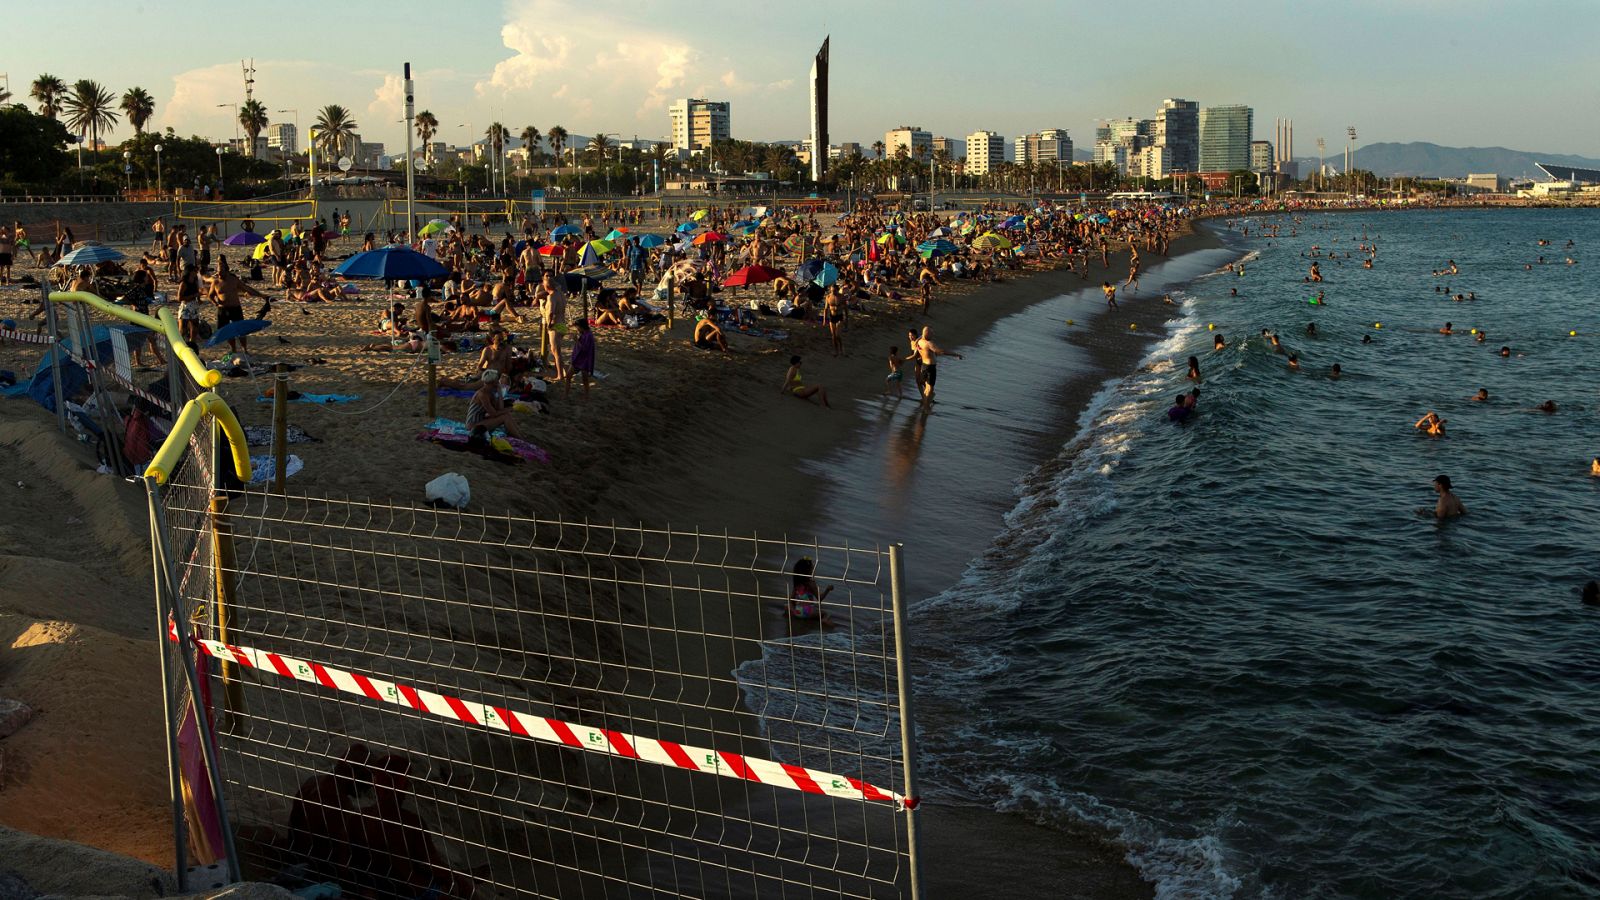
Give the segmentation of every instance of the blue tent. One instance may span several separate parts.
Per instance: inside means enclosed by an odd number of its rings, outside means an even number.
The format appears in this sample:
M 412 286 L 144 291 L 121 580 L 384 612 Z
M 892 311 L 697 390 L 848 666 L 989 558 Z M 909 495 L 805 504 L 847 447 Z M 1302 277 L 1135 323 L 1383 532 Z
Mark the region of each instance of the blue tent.
M 31 378 L 9 388 L 0 389 L 0 394 L 9 397 L 28 396 L 50 412 L 55 412 L 55 397 L 51 353 L 59 354 L 63 397 L 70 397 L 83 389 L 88 383 L 88 373 L 60 347 L 51 347 L 40 359 Z M 105 326 L 94 326 L 92 336 L 95 344 L 94 357 L 100 365 L 114 365 L 114 353 L 110 336 L 111 329 Z

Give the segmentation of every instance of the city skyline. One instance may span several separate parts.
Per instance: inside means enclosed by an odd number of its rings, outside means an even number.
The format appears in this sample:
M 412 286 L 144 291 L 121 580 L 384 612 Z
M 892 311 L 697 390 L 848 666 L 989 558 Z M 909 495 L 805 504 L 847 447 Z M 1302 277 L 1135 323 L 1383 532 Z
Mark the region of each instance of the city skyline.
M 1256 0 L 1225 0 L 1202 11 L 1171 2 L 1144 9 L 1170 26 L 1141 34 L 1136 49 L 1084 48 L 1081 35 L 1124 33 L 1126 26 L 1115 9 L 1020 0 L 1006 9 L 1031 24 L 1007 34 L 1007 57 L 1031 61 L 990 78 L 938 74 L 983 71 L 961 63 L 974 10 L 963 7 L 862 6 L 823 1 L 807 12 L 810 20 L 771 29 L 766 11 L 730 3 L 703 4 L 697 17 L 667 17 L 650 5 L 597 16 L 570 0 L 519 0 L 453 9 L 450 29 L 417 28 L 438 12 L 428 4 L 401 0 L 382 21 L 362 22 L 360 39 L 319 42 L 304 27 L 322 8 L 297 0 L 286 0 L 271 21 L 208 36 L 200 53 L 172 54 L 169 22 L 102 0 L 87 0 L 78 11 L 120 34 L 115 58 L 76 61 L 60 50 L 80 37 L 81 23 L 20 16 L 5 71 L 14 101 L 26 102 L 29 82 L 45 71 L 67 80 L 91 77 L 117 92 L 140 85 L 157 100 L 152 127 L 224 140 L 234 137 L 232 106 L 245 98 L 240 59 L 254 59 L 256 93 L 274 122 L 298 122 L 302 134 L 324 104 L 349 107 L 369 140 L 402 146 L 401 65 L 409 60 L 416 70 L 418 105 L 441 118 L 440 140 L 464 145 L 496 120 L 517 132 L 524 123 L 667 140 L 667 105 L 682 96 L 724 100 L 735 106 L 734 138 L 760 141 L 803 140 L 809 133 L 808 73 L 820 41 L 832 31 L 830 137 L 869 146 L 897 122 L 917 122 L 936 135 L 965 135 L 984 128 L 1009 136 L 1065 127 L 1081 149 L 1090 147 L 1096 120 L 1149 113 L 1163 97 L 1184 96 L 1206 106 L 1249 105 L 1258 122 L 1292 116 L 1305 147 L 1319 135 L 1336 145 L 1353 123 L 1366 143 L 1407 140 L 1600 156 L 1600 121 L 1567 113 L 1571 103 L 1556 92 L 1529 92 L 1526 85 L 1587 82 L 1600 71 L 1577 31 L 1542 31 L 1538 48 L 1498 39 L 1540 20 L 1557 21 L 1586 9 L 1571 0 L 1545 0 L 1504 12 L 1488 2 L 1427 0 L 1353 1 L 1346 15 L 1317 21 L 1317 47 L 1307 45 L 1303 24 L 1250 13 L 1270 9 Z M 1236 26 L 1197 42 L 1193 35 L 1220 20 Z M 1243 54 L 1235 66 L 1205 64 L 1231 48 Z M 1448 58 L 1470 53 L 1474 64 L 1469 78 Z M 1084 65 L 1084 52 L 1109 56 L 1114 65 Z M 763 35 L 759 51 L 743 52 L 754 32 Z M 121 122 L 109 135 L 114 143 L 132 132 Z M 1369 13 L 1380 12 L 1386 25 L 1374 29 Z M 897 41 L 881 43 L 892 24 Z

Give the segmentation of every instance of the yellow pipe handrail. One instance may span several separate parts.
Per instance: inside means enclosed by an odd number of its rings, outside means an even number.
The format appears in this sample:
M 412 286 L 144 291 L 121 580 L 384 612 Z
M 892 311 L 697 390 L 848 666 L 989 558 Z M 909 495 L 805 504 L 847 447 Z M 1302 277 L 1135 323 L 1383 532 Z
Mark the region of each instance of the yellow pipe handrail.
M 218 421 L 230 443 L 235 470 L 240 479 L 248 482 L 252 472 L 245 436 L 236 416 L 220 396 L 208 390 L 186 403 L 175 419 L 174 425 L 147 468 L 146 475 L 163 485 L 176 464 L 203 414 L 209 414 Z M 93 294 L 67 291 L 49 293 L 49 300 L 58 303 L 81 303 L 140 327 L 165 335 L 174 354 L 183 364 L 194 381 L 206 389 L 220 383 L 222 373 L 207 368 L 183 338 L 178 321 L 169 309 L 161 307 L 153 317 L 119 306 Z
M 209 414 L 216 419 L 229 440 L 235 472 L 242 481 L 249 482 L 252 472 L 252 468 L 245 436 L 236 416 L 220 396 L 208 391 L 187 402 L 175 420 L 173 427 L 147 467 L 145 475 L 154 478 L 158 484 L 165 484 L 187 446 L 189 438 L 200 423 L 203 414 Z

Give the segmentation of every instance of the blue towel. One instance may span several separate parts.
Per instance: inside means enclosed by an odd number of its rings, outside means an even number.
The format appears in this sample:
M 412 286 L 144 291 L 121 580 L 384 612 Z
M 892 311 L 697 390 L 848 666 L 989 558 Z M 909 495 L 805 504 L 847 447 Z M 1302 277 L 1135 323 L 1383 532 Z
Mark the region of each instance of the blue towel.
M 361 399 L 359 395 L 324 394 L 302 393 L 299 397 L 295 398 L 293 402 L 317 404 L 347 403 Z M 258 397 L 258 403 L 271 403 L 274 399 L 270 397 Z

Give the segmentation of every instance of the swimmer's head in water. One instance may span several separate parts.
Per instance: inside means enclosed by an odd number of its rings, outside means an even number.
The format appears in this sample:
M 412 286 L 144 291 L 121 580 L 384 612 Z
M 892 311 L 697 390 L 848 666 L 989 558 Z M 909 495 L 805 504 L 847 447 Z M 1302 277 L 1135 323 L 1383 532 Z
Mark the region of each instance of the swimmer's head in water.
M 1433 484 L 1442 491 L 1448 491 L 1452 490 L 1452 482 L 1448 475 L 1440 474 L 1435 477 Z
M 1507 346 L 1503 346 L 1500 348 L 1499 355 L 1502 357 L 1507 357 L 1511 356 L 1511 349 Z

